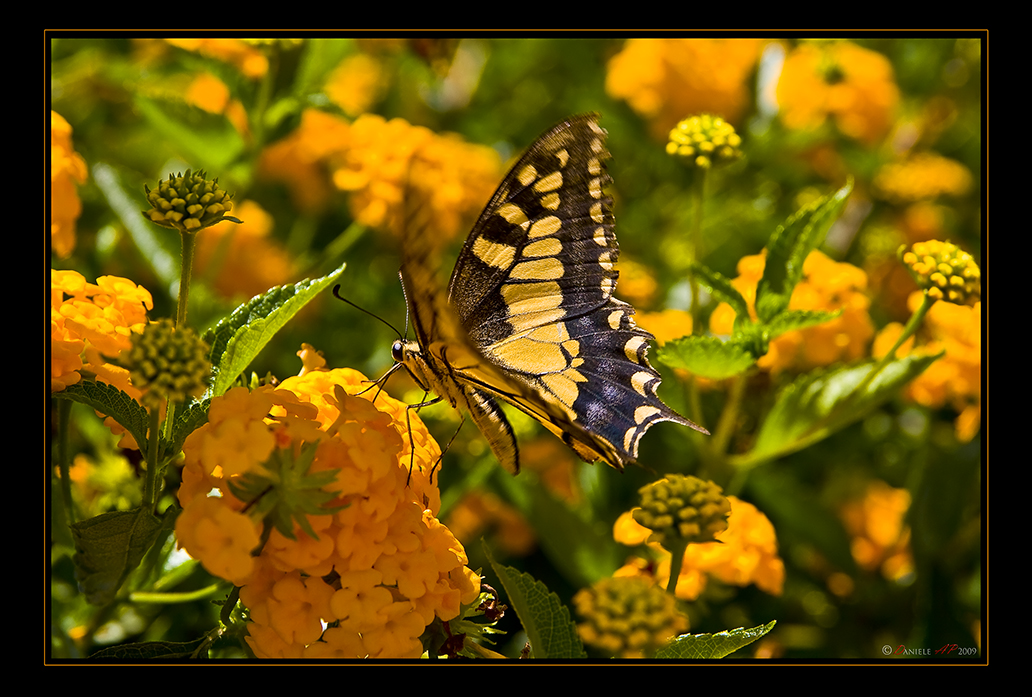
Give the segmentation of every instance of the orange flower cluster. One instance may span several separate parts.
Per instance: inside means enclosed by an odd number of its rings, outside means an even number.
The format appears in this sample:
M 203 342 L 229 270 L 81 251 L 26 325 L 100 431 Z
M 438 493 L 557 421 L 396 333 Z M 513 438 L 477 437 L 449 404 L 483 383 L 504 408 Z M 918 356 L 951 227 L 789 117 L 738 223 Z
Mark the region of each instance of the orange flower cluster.
M 613 98 L 626 100 L 634 110 L 651 122 L 653 134 L 664 139 L 673 126 L 686 115 L 706 112 L 721 116 L 734 124 L 747 108 L 750 93 L 748 79 L 756 65 L 765 42 L 761 39 L 629 39 L 621 52 L 612 58 L 607 66 L 606 91 Z
M 388 77 L 381 61 L 377 58 L 366 53 L 357 53 L 343 59 L 330 75 L 325 86 L 327 97 L 348 115 L 354 117 L 367 111 L 378 101 L 385 91 L 388 83 Z
M 806 370 L 840 361 L 857 360 L 865 355 L 868 343 L 874 335 L 874 328 L 868 312 L 870 301 L 866 293 L 867 277 L 862 270 L 848 263 L 836 262 L 815 249 L 803 263 L 803 278 L 794 290 L 788 307 L 793 310 L 843 311 L 840 316 L 828 322 L 801 330 L 788 332 L 770 342 L 768 353 L 758 361 L 757 366 L 775 373 L 787 369 Z M 753 315 L 756 290 L 765 266 L 765 254 L 744 257 L 738 264 L 739 276 L 731 282 L 745 298 Z M 710 320 L 710 330 L 716 334 L 731 334 L 735 314 L 729 305 L 723 303 L 714 310 Z
M 875 481 L 869 485 L 862 499 L 848 503 L 841 510 L 846 529 L 853 538 L 851 545 L 852 554 L 858 565 L 869 571 L 880 568 L 885 577 L 894 580 L 899 580 L 914 572 L 914 563 L 909 544 L 911 530 L 903 523 L 911 502 L 911 495 L 904 489 L 896 489 L 881 481 Z
M 76 189 L 76 184 L 83 184 L 87 178 L 87 167 L 83 158 L 74 151 L 71 138 L 72 130 L 67 121 L 57 113 L 51 111 L 51 246 L 59 258 L 67 258 L 75 248 L 75 223 L 81 212 L 82 208 Z
M 414 205 L 413 200 L 422 201 L 431 227 L 427 234 L 443 240 L 450 239 L 460 232 L 461 224 L 482 209 L 499 180 L 500 159 L 493 149 L 466 143 L 455 137 L 441 135 L 399 119 L 386 120 L 378 115 L 364 114 L 351 123 L 315 110 L 304 112 L 299 130 L 268 149 L 263 156 L 262 171 L 267 176 L 290 185 L 296 205 L 304 209 L 319 208 L 326 204 L 330 191 L 323 172 L 327 172 L 335 188 L 349 193 L 352 213 L 359 224 L 400 232 L 406 205 Z
M 767 517 L 751 504 L 729 496 L 731 507 L 727 530 L 716 535 L 718 541 L 698 544 L 688 544 L 676 588 L 677 597 L 687 600 L 696 600 L 705 588 L 709 576 L 728 584 L 743 586 L 753 583 L 766 593 L 781 595 L 785 573 L 784 563 L 778 555 L 775 531 Z M 625 545 L 642 545 L 653 532 L 634 521 L 631 511 L 620 516 L 614 527 L 614 538 Z M 656 582 L 666 588 L 670 575 L 670 554 L 655 543 L 647 544 L 659 560 L 654 573 Z M 638 576 L 651 574 L 643 560 L 634 560 L 616 572 L 614 576 Z
M 184 445 L 185 464 L 179 497 L 183 508 L 175 529 L 181 546 L 213 573 L 241 586 L 240 600 L 249 609 L 249 644 L 257 657 L 412 658 L 423 654 L 420 636 L 435 618 L 448 622 L 479 595 L 479 575 L 465 567 L 468 560 L 460 543 L 436 518 L 441 496 L 428 475 L 441 453 L 417 415 L 411 414 L 411 433 L 406 425 L 406 406 L 381 393 L 374 406 L 367 382 L 356 370 L 315 370 L 251 392 L 239 387 L 212 401 L 208 423 L 190 435 Z M 262 525 L 254 519 L 268 495 L 296 521 L 302 515 L 312 535 L 295 521 L 291 536 L 274 527 L 257 555 Z M 320 494 L 334 497 L 316 514 L 304 499 L 311 493 L 300 486 L 302 475 L 332 475 Z M 253 501 L 242 501 L 233 493 L 248 475 L 269 476 L 270 488 Z M 286 467 L 270 477 L 273 461 L 300 461 L 306 449 L 315 449 L 306 474 Z M 216 488 L 221 496 L 208 496 Z
M 781 118 L 786 127 L 795 130 L 814 130 L 831 118 L 844 135 L 869 145 L 879 142 L 891 128 L 900 97 L 891 63 L 885 56 L 847 41 L 827 43 L 803 43 L 791 51 L 785 60 L 777 88 L 777 96 Z
M 880 169 L 874 179 L 874 188 L 880 197 L 897 203 L 917 201 L 936 198 L 943 195 L 958 196 L 967 193 L 971 188 L 973 181 L 971 173 L 963 164 L 930 152 L 915 155 L 904 161 L 887 164 Z
M 146 312 L 154 307 L 150 292 L 127 279 L 113 276 L 99 277 L 96 284 L 88 283 L 79 272 L 51 270 L 51 391 L 60 391 L 80 381 L 83 368 L 96 375 L 97 379 L 115 386 L 137 399 L 141 392 L 130 385 L 128 371 L 109 362 L 131 347 L 130 333 L 140 333 L 147 322 Z

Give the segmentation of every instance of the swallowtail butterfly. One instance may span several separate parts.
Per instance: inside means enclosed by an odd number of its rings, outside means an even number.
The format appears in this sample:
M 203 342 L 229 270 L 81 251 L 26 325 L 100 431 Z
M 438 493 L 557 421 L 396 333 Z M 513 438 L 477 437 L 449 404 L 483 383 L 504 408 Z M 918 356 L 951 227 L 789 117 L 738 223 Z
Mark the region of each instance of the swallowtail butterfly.
M 515 474 L 520 470 L 516 437 L 497 400 L 504 400 L 542 423 L 589 463 L 601 459 L 619 470 L 636 460 L 640 438 L 657 422 L 670 421 L 709 433 L 665 405 L 655 394 L 661 379 L 645 358 L 651 334 L 635 326 L 632 306 L 613 297 L 618 273 L 613 267 L 618 255 L 610 198 L 602 192 L 611 180 L 606 170 L 606 132 L 598 125 L 596 113 L 571 117 L 541 135 L 508 173 L 475 224 L 457 260 L 446 295 L 437 282 L 435 245 L 417 218 L 427 212 L 411 211 L 402 243 L 402 278 L 416 340 L 397 340 L 392 347 L 393 359 L 407 368 L 421 387 L 469 413 L 503 466 Z

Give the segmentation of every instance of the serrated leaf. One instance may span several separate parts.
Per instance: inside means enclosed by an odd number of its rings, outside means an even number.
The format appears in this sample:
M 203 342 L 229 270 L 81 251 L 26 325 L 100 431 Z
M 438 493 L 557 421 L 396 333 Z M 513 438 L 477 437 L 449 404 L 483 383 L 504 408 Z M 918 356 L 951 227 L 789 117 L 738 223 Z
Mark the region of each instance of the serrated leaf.
M 746 300 L 732 284 L 730 279 L 700 263 L 696 262 L 691 265 L 691 270 L 700 284 L 708 290 L 716 298 L 720 301 L 727 302 L 739 317 L 749 317 L 748 309 Z
M 803 329 L 822 324 L 838 317 L 842 314 L 841 310 L 833 311 L 789 310 L 779 314 L 766 325 L 767 337 L 771 340 L 787 332 Z
M 160 641 L 127 643 L 105 648 L 90 655 L 89 660 L 115 660 L 129 662 L 170 659 L 183 659 L 198 658 L 194 655 L 197 649 L 207 640 L 203 637 L 189 642 L 174 642 Z
M 118 388 L 103 382 L 88 380 L 82 380 L 60 392 L 52 393 L 53 398 L 66 399 L 88 405 L 95 410 L 111 417 L 128 431 L 136 441 L 142 452 L 146 452 L 149 421 L 147 410 L 130 396 Z
M 717 659 L 726 657 L 735 651 L 754 642 L 768 633 L 775 625 L 777 621 L 772 621 L 767 624 L 749 629 L 743 628 L 728 630 L 713 634 L 683 635 L 672 640 L 658 651 L 655 657 L 659 659 Z
M 755 363 L 755 357 L 745 346 L 734 342 L 723 342 L 715 337 L 705 336 L 690 336 L 668 342 L 657 349 L 657 360 L 670 367 L 686 369 L 699 376 L 714 379 L 722 379 L 735 376 L 745 371 Z
M 345 268 L 344 264 L 327 276 L 313 280 L 307 279 L 293 285 L 275 287 L 240 306 L 212 329 L 207 331 L 204 336 L 210 347 L 209 360 L 217 370 L 207 397 L 220 396 L 226 392 L 236 379 L 280 329 L 299 311 L 323 290 L 336 281 Z
M 813 372 L 799 378 L 780 392 L 771 410 L 760 429 L 753 450 L 741 458 L 752 462 L 761 461 L 785 455 L 803 448 L 825 437 L 860 418 L 874 408 L 886 401 L 907 383 L 921 373 L 942 354 L 910 356 L 891 362 L 874 377 L 861 394 L 853 394 L 875 366 L 877 361 L 871 360 L 860 364 Z
M 509 602 L 517 614 L 527 634 L 533 658 L 561 658 L 572 659 L 585 658 L 586 654 L 568 609 L 553 592 L 531 575 L 497 563 L 485 543 L 484 550 L 493 569 L 506 592 Z
M 851 181 L 835 193 L 821 198 L 799 210 L 773 233 L 766 247 L 767 252 L 763 276 L 757 286 L 756 301 L 756 314 L 761 323 L 769 323 L 787 308 L 793 290 L 802 278 L 803 264 L 807 256 L 823 242 L 828 230 L 840 215 L 852 189 Z
M 76 551 L 73 557 L 77 582 L 89 603 L 103 606 L 114 598 L 125 579 L 138 565 L 154 541 L 162 526 L 162 520 L 144 508 L 127 511 L 115 511 L 72 524 L 71 529 Z

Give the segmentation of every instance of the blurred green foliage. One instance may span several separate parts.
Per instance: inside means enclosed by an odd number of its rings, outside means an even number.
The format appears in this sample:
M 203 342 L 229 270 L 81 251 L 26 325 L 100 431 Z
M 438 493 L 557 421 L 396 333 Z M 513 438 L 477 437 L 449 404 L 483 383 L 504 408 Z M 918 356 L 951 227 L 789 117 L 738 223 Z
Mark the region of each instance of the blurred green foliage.
M 130 278 L 155 296 L 151 318 L 174 316 L 178 242 L 172 231 L 133 228 L 127 218 L 146 207 L 142 189 L 174 171 L 205 168 L 239 202 L 257 201 L 272 219 L 270 239 L 293 263 L 285 284 L 325 275 L 346 261 L 341 294 L 401 329 L 406 321 L 395 238 L 356 224 L 345 193 L 335 192 L 319 212 L 299 210 L 283 183 L 259 176 L 262 152 L 298 129 L 304 109 L 318 109 L 354 120 L 327 96 L 325 84 L 340 62 L 364 53 L 374 58 L 380 72 L 366 110 L 493 147 L 508 162 L 551 125 L 574 113 L 598 111 L 607 130 L 621 259 L 636 262 L 656 281 L 657 293 L 634 302 L 639 311 L 688 308 L 688 254 L 683 241 L 693 213 L 687 195 L 694 173 L 665 153 L 664 129 L 606 90 L 607 66 L 626 47 L 624 38 L 311 38 L 254 48 L 269 61 L 267 72 L 251 77 L 241 61 L 148 38 L 50 35 L 50 107 L 70 122 L 75 149 L 89 166 L 72 255 L 51 257 L 51 269 L 76 269 L 90 281 L 106 273 Z M 721 481 L 726 491 L 756 505 L 773 523 L 787 574 L 781 596 L 711 581 L 702 597 L 686 606 L 694 633 L 778 623 L 776 630 L 755 646 L 758 655 L 800 659 L 880 659 L 883 646 L 929 649 L 976 646 L 984 621 L 982 432 L 966 443 L 955 435 L 953 407 L 927 408 L 899 398 L 821 443 Z M 776 66 L 800 41 L 771 42 L 743 81 L 749 102 L 733 122 L 743 139 L 744 160 L 708 178 L 700 256 L 708 267 L 733 278 L 740 258 L 760 252 L 774 228 L 808 201 L 838 189 L 847 174 L 857 180 L 853 204 L 822 250 L 869 272 L 873 324 L 906 320 L 905 293 L 889 286 L 887 266 L 900 243 L 908 243 L 908 206 L 876 195 L 877 173 L 909 151 L 929 149 L 966 167 L 974 182 L 967 191 L 935 198 L 940 234 L 982 259 L 983 70 L 980 37 L 859 37 L 853 42 L 887 58 L 900 94 L 891 131 L 872 145 L 848 138 L 829 122 L 816 131 L 789 130 L 766 95 L 777 78 Z M 568 481 L 578 494 L 565 506 L 532 468 L 514 480 L 497 466 L 475 428 L 463 427 L 443 460 L 441 519 L 472 490 L 488 491 L 528 517 L 537 544 L 516 554 L 494 545 L 495 556 L 541 580 L 566 603 L 578 588 L 616 570 L 630 552 L 612 539 L 612 522 L 635 503 L 636 489 L 665 472 L 693 473 L 702 465 L 675 425 L 665 424 L 652 430 L 641 446 L 643 468 L 623 472 L 577 462 Z M 118 602 L 99 610 L 85 604 L 74 578 L 66 530 L 57 522 L 52 530 L 51 615 L 53 657 L 80 657 L 125 640 L 193 641 L 216 626 L 219 607 L 210 603 L 230 589 L 177 604 Z M 295 354 L 303 341 L 322 351 L 330 367 L 349 366 L 376 378 L 390 366 L 391 329 L 324 293 L 273 338 L 248 371 L 286 377 L 301 369 Z M 911 495 L 905 520 L 914 570 L 897 579 L 857 564 L 841 511 L 876 479 Z M 217 264 L 195 275 L 188 323 L 203 332 L 251 296 L 216 290 Z M 750 385 L 729 454 L 747 450 L 761 414 L 787 376 L 763 374 Z M 89 409 L 76 407 L 70 449 L 100 463 L 115 457 L 114 441 Z M 187 99 L 191 82 L 202 73 L 218 77 L 247 118 L 243 132 L 230 111 L 208 112 Z M 193 562 L 172 562 L 172 540 L 154 552 L 180 592 L 208 589 L 214 579 Z M 527 461 L 540 452 L 555 459 L 554 439 L 532 422 L 514 421 Z M 459 418 L 443 404 L 420 412 L 441 443 L 449 441 Z M 703 423 L 713 428 L 726 395 L 718 390 L 703 393 Z M 660 396 L 683 410 L 687 392 L 669 369 Z M 387 384 L 391 393 L 414 404 L 422 395 L 400 376 Z M 113 510 L 118 484 L 108 482 L 91 515 Z M 472 569 L 489 567 L 476 540 L 464 540 Z M 241 658 L 240 643 L 222 640 L 211 655 Z M 524 640 L 511 633 L 499 650 L 516 657 Z M 142 591 L 162 572 L 132 581 Z M 55 493 L 54 520 L 62 520 Z

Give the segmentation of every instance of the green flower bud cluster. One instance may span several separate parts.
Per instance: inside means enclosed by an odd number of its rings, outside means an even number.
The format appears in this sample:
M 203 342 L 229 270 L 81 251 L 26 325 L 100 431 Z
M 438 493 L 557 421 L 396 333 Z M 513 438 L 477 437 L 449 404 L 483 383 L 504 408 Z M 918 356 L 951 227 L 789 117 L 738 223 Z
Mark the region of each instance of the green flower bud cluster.
M 583 641 L 612 656 L 632 658 L 650 656 L 669 639 L 688 630 L 688 618 L 677 610 L 676 599 L 646 579 L 635 577 L 613 577 L 601 580 L 592 586 L 581 590 L 572 599 L 578 615 L 586 621 L 577 627 Z
M 159 182 L 158 188 L 153 191 L 145 185 L 147 200 L 152 206 L 151 210 L 143 211 L 143 215 L 156 224 L 189 233 L 194 233 L 221 221 L 232 208 L 231 195 L 219 188 L 218 180 L 207 180 L 204 171 L 193 173 L 188 169 L 185 175 L 169 175 L 167 180 Z
M 910 251 L 905 251 L 905 246 L 899 249 L 899 257 L 908 268 L 918 285 L 933 299 L 946 301 L 960 305 L 973 305 L 981 299 L 980 270 L 972 256 L 953 243 L 936 240 L 915 243 Z
M 168 318 L 147 324 L 142 334 L 135 335 L 132 348 L 123 356 L 123 363 L 129 371 L 134 386 L 144 391 L 142 402 L 147 408 L 157 408 L 166 399 L 176 402 L 183 402 L 189 397 L 199 397 L 206 388 L 211 374 L 211 365 L 207 359 L 209 348 L 192 329 L 177 330 Z
M 670 476 L 641 488 L 641 507 L 632 510 L 632 516 L 635 521 L 654 532 L 648 541 L 658 543 L 668 550 L 673 550 L 687 543 L 701 543 L 715 541 L 715 535 L 727 529 L 727 519 L 731 511 L 730 503 L 715 483 L 684 475 L 670 475 Z
M 741 139 L 732 126 L 721 118 L 707 114 L 684 119 L 671 131 L 666 149 L 668 154 L 682 157 L 701 169 L 709 169 L 715 165 L 734 161 L 741 157 Z

